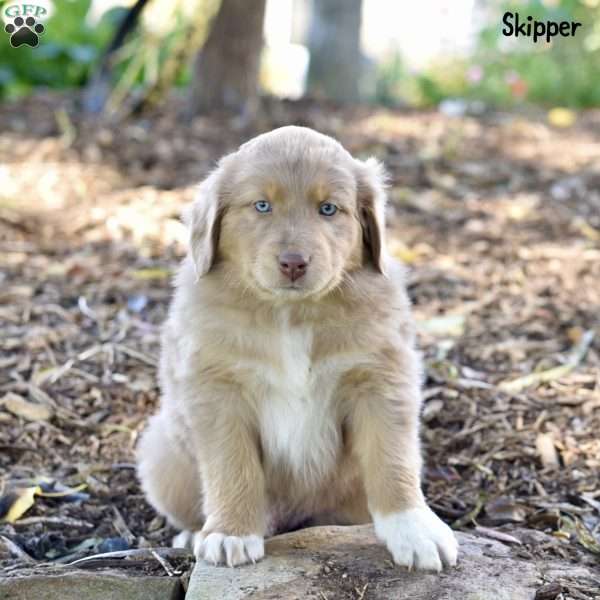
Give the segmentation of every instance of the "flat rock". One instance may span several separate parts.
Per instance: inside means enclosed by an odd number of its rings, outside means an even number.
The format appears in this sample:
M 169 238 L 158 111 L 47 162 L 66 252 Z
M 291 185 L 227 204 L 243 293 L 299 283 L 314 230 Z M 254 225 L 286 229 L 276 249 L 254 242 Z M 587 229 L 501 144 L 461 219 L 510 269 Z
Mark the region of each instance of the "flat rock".
M 184 596 L 183 588 L 179 579 L 159 576 L 145 576 L 135 577 L 122 573 L 108 571 L 100 572 L 66 571 L 62 573 L 39 574 L 16 577 L 5 577 L 0 579 L 0 599 L 5 600 L 31 600 L 35 599 L 52 600 L 181 600 Z
M 348 527 L 314 527 L 274 537 L 266 542 L 266 558 L 256 564 L 234 568 L 210 566 L 202 561 L 196 564 L 190 580 L 186 600 L 222 599 L 233 600 L 302 599 L 335 600 L 339 599 L 400 600 L 533 600 L 542 580 L 535 562 L 518 557 L 511 546 L 495 540 L 458 532 L 460 544 L 459 565 L 442 573 L 410 572 L 393 564 L 387 551 L 376 540 L 371 525 Z

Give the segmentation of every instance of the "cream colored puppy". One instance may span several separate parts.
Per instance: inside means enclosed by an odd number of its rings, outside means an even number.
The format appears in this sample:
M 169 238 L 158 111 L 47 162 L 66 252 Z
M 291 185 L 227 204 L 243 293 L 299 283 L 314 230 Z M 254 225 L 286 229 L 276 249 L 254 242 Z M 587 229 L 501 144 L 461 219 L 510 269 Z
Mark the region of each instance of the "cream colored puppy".
M 401 267 L 385 255 L 384 190 L 382 169 L 375 160 L 356 161 L 336 140 L 306 128 L 286 126 L 255 138 L 221 160 L 217 168 L 202 184 L 189 213 L 190 251 L 177 275 L 176 290 L 164 330 L 160 371 L 162 406 L 141 438 L 138 455 L 140 481 L 152 505 L 183 532 L 177 543 L 193 540 L 196 555 L 212 563 L 236 566 L 264 556 L 264 537 L 306 524 L 350 524 L 374 521 L 375 532 L 400 566 L 437 570 L 457 562 L 457 543 L 451 530 L 428 508 L 420 487 L 421 460 L 419 429 L 421 363 L 414 347 L 414 330 Z

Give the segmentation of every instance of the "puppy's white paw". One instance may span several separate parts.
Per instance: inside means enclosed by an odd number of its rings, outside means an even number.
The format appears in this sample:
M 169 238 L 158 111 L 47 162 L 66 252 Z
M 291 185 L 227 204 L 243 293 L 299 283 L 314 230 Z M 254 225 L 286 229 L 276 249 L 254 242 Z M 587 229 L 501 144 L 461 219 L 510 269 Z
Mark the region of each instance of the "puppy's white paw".
M 233 567 L 251 562 L 254 563 L 264 557 L 264 538 L 258 535 L 252 535 L 240 537 L 236 536 L 228 536 L 221 533 L 211 533 L 206 535 L 199 531 L 195 536 L 194 547 L 194 553 L 197 559 L 203 558 L 206 561 L 214 565 L 223 564 Z
M 172 548 L 192 549 L 193 545 L 193 538 L 194 536 L 192 532 L 187 530 L 183 530 L 173 538 L 172 543 Z
M 453 532 L 448 526 L 438 518 L 428 506 L 384 515 L 374 514 L 374 526 L 377 537 L 384 542 L 391 553 L 395 563 L 413 569 L 442 571 L 443 565 L 453 566 L 457 563 L 458 544 Z

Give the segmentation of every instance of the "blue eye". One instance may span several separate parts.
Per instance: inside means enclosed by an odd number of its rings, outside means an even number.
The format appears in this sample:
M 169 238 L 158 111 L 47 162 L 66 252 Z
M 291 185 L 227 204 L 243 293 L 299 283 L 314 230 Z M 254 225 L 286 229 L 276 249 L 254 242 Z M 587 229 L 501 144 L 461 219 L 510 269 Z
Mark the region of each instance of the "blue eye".
M 270 203 L 266 201 L 259 201 L 254 204 L 254 205 L 257 212 L 262 213 L 266 213 L 271 212 L 272 208 Z
M 329 203 L 322 203 L 319 208 L 319 212 L 321 215 L 328 216 L 332 216 L 337 212 L 338 208 L 335 204 Z

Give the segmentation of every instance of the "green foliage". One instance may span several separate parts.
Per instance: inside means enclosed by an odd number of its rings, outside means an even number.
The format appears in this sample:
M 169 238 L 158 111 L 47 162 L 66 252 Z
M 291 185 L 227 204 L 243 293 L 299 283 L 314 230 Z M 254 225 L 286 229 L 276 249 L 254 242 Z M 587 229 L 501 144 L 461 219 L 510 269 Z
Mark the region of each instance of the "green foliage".
M 54 0 L 54 13 L 50 19 L 44 23 L 45 31 L 38 46 L 34 48 L 24 45 L 14 48 L 10 45 L 8 36 L 2 32 L 0 43 L 0 98 L 16 97 L 29 93 L 32 89 L 41 87 L 62 88 L 81 86 L 87 79 L 102 50 L 107 44 L 122 13 L 122 9 L 114 9 L 105 14 L 98 25 L 91 27 L 86 21 L 90 0 Z
M 497 1 L 489 23 L 480 33 L 477 48 L 471 60 L 481 68 L 483 76 L 480 81 L 470 86 L 469 95 L 498 104 L 510 104 L 524 99 L 545 105 L 561 105 L 575 108 L 600 105 L 600 6 L 600 2 L 593 0 L 557 0 L 553 1 L 525 0 L 520 2 Z M 549 44 L 544 41 L 533 42 L 531 38 L 507 38 L 502 35 L 501 18 L 506 11 L 517 12 L 524 19 L 531 14 L 534 20 L 571 21 L 582 23 L 575 36 L 563 37 L 555 36 Z
M 375 95 L 374 101 L 387 106 L 393 106 L 403 103 L 422 107 L 435 105 L 445 98 L 451 96 L 462 96 L 466 92 L 465 65 L 459 61 L 440 61 L 423 72 L 412 72 L 404 65 L 400 52 L 394 52 L 380 64 L 377 73 Z
M 397 52 L 379 66 L 374 100 L 387 105 L 403 102 L 419 106 L 432 106 L 449 97 L 482 100 L 493 105 L 508 106 L 525 101 L 551 106 L 584 107 L 600 105 L 600 0 L 488 0 L 480 3 L 485 11 L 485 25 L 479 33 L 474 51 L 467 59 L 441 59 L 420 72 L 411 72 Z M 79 87 L 86 82 L 124 14 L 125 8 L 115 8 L 104 15 L 99 23 L 92 27 L 86 20 L 91 0 L 54 0 L 55 9 L 37 48 L 23 47 L 11 48 L 8 34 L 0 31 L 0 99 L 18 97 L 40 87 L 59 88 Z M 118 52 L 114 73 L 117 100 L 134 88 L 149 88 L 156 84 L 166 65 L 185 45 L 189 33 L 190 17 L 174 11 L 172 25 L 157 33 L 141 26 Z M 523 20 L 529 15 L 540 21 L 576 21 L 583 24 L 574 37 L 555 37 L 550 44 L 528 38 L 507 38 L 502 35 L 502 15 L 507 11 L 518 12 Z M 185 63 L 175 74 L 171 82 L 180 85 L 189 81 L 189 69 Z M 198 0 L 203 9 L 196 11 L 199 16 L 211 14 L 202 1 Z M 8 1 L 0 0 L 0 10 Z
M 600 0 L 491 0 L 484 3 L 486 25 L 479 32 L 475 48 L 468 59 L 443 59 L 433 63 L 421 72 L 410 73 L 397 56 L 380 66 L 376 100 L 391 104 L 399 98 L 417 106 L 436 106 L 442 99 L 459 97 L 474 100 L 481 100 L 495 106 L 510 106 L 526 101 L 548 106 L 564 106 L 574 108 L 600 106 Z M 502 16 L 507 11 L 518 12 L 522 21 L 531 15 L 535 21 L 573 21 L 582 23 L 575 36 L 565 37 L 555 36 L 549 44 L 542 40 L 534 43 L 532 38 L 502 36 Z
M 14 49 L 10 45 L 8 35 L 0 33 L 0 99 L 20 97 L 40 88 L 64 89 L 83 86 L 98 67 L 99 61 L 127 12 L 128 8 L 118 7 L 104 13 L 99 23 L 92 27 L 87 18 L 91 0 L 54 0 L 54 14 L 44 24 L 46 29 L 37 48 L 24 45 Z M 161 2 L 149 3 L 134 29 L 128 35 L 123 45 L 111 55 L 111 71 L 112 87 L 109 104 L 115 110 L 130 96 L 140 97 L 151 92 L 159 95 L 162 88 L 190 83 L 189 55 L 196 52 L 204 39 L 209 20 L 218 5 L 208 0 L 165 0 Z M 3 5 L 16 0 L 0 0 L 0 11 Z
M 395 106 L 401 98 L 405 98 L 406 94 L 403 87 L 409 76 L 401 56 L 399 52 L 394 52 L 388 59 L 378 66 L 375 87 L 375 101 L 386 106 Z

